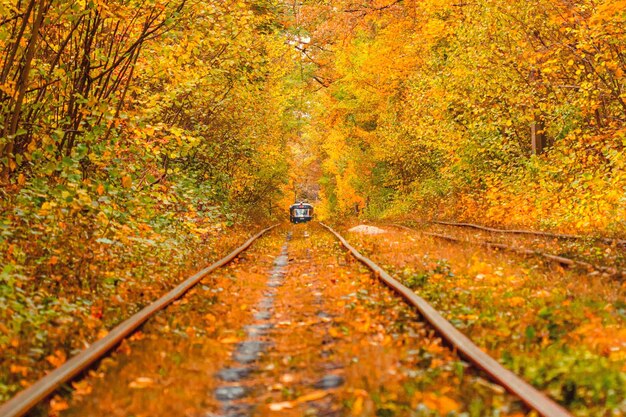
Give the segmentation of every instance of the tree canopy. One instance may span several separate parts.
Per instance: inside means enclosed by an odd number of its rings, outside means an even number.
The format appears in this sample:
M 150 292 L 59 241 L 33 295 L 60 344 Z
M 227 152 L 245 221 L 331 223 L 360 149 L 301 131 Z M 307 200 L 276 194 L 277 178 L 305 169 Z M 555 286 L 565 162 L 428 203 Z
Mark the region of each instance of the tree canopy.
M 355 215 L 371 219 L 436 218 L 556 230 L 570 233 L 621 236 L 626 235 L 626 2 L 621 0 L 223 0 L 0 0 L 0 303 L 0 348 L 18 363 L 57 361 L 45 341 L 57 335 L 55 321 L 64 314 L 91 320 L 105 304 L 127 313 L 123 296 L 148 285 L 155 292 L 167 283 L 150 281 L 155 270 L 180 271 L 212 250 L 228 228 L 287 218 L 287 205 L 304 198 L 314 203 L 318 217 L 337 221 Z M 19 390 L 25 371 L 2 359 L 0 388 L 0 402 Z M 85 341 L 96 337 L 96 327 L 86 329 Z M 83 339 L 77 338 L 69 348 L 78 349 Z M 25 346 L 18 335 L 32 334 Z

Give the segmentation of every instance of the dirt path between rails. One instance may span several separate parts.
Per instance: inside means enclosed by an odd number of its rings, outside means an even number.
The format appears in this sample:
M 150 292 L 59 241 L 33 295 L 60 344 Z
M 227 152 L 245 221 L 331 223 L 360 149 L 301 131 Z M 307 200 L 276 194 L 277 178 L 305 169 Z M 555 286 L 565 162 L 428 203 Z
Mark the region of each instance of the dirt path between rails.
M 212 275 L 175 306 L 160 314 L 130 341 L 123 344 L 111 358 L 106 359 L 84 379 L 73 383 L 74 390 L 66 411 L 62 396 L 55 397 L 57 412 L 63 416 L 231 416 L 433 416 L 464 412 L 471 416 L 525 416 L 521 403 L 471 369 L 441 342 L 410 308 L 370 276 L 369 272 L 352 260 L 329 233 L 314 224 L 283 227 L 258 242 L 237 262 Z

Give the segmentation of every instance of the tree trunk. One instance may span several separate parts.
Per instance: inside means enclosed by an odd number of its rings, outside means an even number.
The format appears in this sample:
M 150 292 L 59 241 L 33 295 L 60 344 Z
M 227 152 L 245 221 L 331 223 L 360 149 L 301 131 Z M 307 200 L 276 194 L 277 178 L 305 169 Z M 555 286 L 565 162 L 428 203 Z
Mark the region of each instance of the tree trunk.
M 26 93 L 30 75 L 31 65 L 38 43 L 39 30 L 42 24 L 46 7 L 45 0 L 40 0 L 36 17 L 33 23 L 32 32 L 24 58 L 24 62 L 17 81 L 18 93 L 12 111 L 10 122 L 5 128 L 3 136 L 7 137 L 8 142 L 0 150 L 0 156 L 6 158 L 6 165 L 3 165 L 0 175 L 0 183 L 8 183 L 10 174 L 15 167 L 15 161 L 13 153 L 14 150 L 15 136 L 18 130 L 19 122 L 22 110 L 22 106 Z
M 545 149 L 547 144 L 545 130 L 545 123 L 542 118 L 535 117 L 535 121 L 531 122 L 531 135 L 532 153 L 535 155 L 539 155 L 543 153 Z

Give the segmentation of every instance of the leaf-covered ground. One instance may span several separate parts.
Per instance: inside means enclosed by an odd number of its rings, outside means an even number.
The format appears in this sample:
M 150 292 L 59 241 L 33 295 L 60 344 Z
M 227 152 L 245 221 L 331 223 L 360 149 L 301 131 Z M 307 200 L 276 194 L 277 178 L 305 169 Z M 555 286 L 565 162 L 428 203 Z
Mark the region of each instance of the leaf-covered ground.
M 123 226 L 114 240 L 87 238 L 76 229 L 85 225 L 76 219 L 76 226 L 66 225 L 60 229 L 50 228 L 47 235 L 44 226 L 27 229 L 26 225 L 14 229 L 24 233 L 20 239 L 14 238 L 3 258 L 6 263 L 0 275 L 0 351 L 0 402 L 6 401 L 17 392 L 31 384 L 50 370 L 56 368 L 95 340 L 105 335 L 111 328 L 163 294 L 189 275 L 226 254 L 243 241 L 248 231 L 239 230 L 216 223 L 209 232 L 199 236 L 180 226 L 158 233 L 145 223 L 135 230 Z M 33 235 L 47 240 L 32 243 Z M 197 225 L 204 220 L 199 216 Z
M 224 415 L 285 416 L 524 416 L 525 412 L 521 404 L 468 366 L 446 347 L 406 304 L 375 280 L 339 246 L 335 238 L 316 224 L 283 227 L 258 242 L 236 262 L 208 277 L 186 297 L 151 320 L 144 328 L 80 381 L 74 383 L 71 395 L 60 393 L 48 404 L 62 416 Z
M 385 233 L 376 235 L 348 233 L 348 239 L 441 311 L 451 322 L 506 366 L 549 394 L 579 416 L 609 416 L 626 415 L 626 284 L 607 276 L 566 269 L 540 260 L 491 251 L 472 245 L 460 245 L 395 227 L 384 227 Z

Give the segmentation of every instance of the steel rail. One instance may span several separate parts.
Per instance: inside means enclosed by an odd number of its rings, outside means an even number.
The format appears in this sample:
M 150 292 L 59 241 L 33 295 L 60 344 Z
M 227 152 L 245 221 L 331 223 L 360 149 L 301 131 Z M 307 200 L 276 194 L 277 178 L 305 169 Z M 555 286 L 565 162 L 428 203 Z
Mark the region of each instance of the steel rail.
M 618 277 L 622 277 L 626 276 L 626 270 L 591 264 L 591 263 L 568 258 L 539 251 L 535 251 L 528 249 L 518 248 L 500 243 L 490 242 L 478 240 L 478 241 L 460 239 L 456 237 L 437 233 L 422 232 L 424 235 L 457 243 L 466 243 L 472 245 L 477 245 L 504 250 L 522 255 L 531 256 L 541 256 L 552 261 L 560 263 L 561 265 L 574 266 L 578 266 L 583 268 L 596 270 L 611 275 Z M 393 223 L 391 226 L 396 227 L 413 232 L 419 231 L 400 224 Z
M 457 243 L 471 244 L 483 246 L 490 248 L 495 248 L 527 256 L 540 256 L 563 265 L 572 266 L 576 266 L 605 273 L 620 278 L 626 276 L 626 270 L 621 270 L 616 267 L 608 267 L 592 264 L 588 262 L 573 259 L 557 255 L 555 255 L 539 251 L 535 251 L 523 248 L 515 247 L 504 244 L 486 241 L 477 241 L 467 240 L 439 233 L 421 232 L 424 235 Z M 412 232 L 419 232 L 418 230 L 399 224 L 392 223 L 391 226 L 403 229 Z
M 523 234 L 558 238 L 563 239 L 583 240 L 587 239 L 594 240 L 598 240 L 608 244 L 626 245 L 626 240 L 601 237 L 567 234 L 555 233 L 549 232 L 518 229 L 501 229 L 484 226 L 471 223 L 432 220 L 429 222 L 436 224 L 449 226 L 473 228 L 476 229 L 496 233 Z
M 504 387 L 511 393 L 519 397 L 527 406 L 536 411 L 543 417 L 573 417 L 568 411 L 515 374 L 505 368 L 493 358 L 484 352 L 467 337 L 457 329 L 426 301 L 391 276 L 379 266 L 369 259 L 362 255 L 340 235 L 327 225 L 319 223 L 335 236 L 341 243 L 354 257 L 373 271 L 377 277 L 415 307 L 429 324 L 436 329 L 439 334 L 465 358 L 488 374 L 492 379 Z
M 495 248 L 523 255 L 532 256 L 540 256 L 563 265 L 581 267 L 590 270 L 594 270 L 618 277 L 626 276 L 626 271 L 620 270 L 617 268 L 606 267 L 592 264 L 588 262 L 573 259 L 557 255 L 515 247 L 499 243 L 484 241 L 474 241 L 462 239 L 444 234 L 423 232 L 424 235 L 457 243 L 484 246 L 490 248 Z
M 547 253 L 522 248 L 518 248 L 498 243 L 483 241 L 474 241 L 462 239 L 444 234 L 424 232 L 424 235 L 441 239 L 457 243 L 472 244 L 505 250 L 517 253 L 523 255 L 529 255 L 534 256 L 538 255 L 563 265 L 572 266 L 576 265 L 592 269 L 598 269 L 589 263 Z
M 114 328 L 105 336 L 39 380 L 31 386 L 20 392 L 7 402 L 0 406 L 0 417 L 18 417 L 22 416 L 53 392 L 62 384 L 68 381 L 100 359 L 124 339 L 136 330 L 152 316 L 182 296 L 199 282 L 209 273 L 229 263 L 249 247 L 253 242 L 266 233 L 279 225 L 277 224 L 262 230 L 253 236 L 225 257 L 198 272 L 184 281 L 162 297 L 132 316 Z
M 441 239 L 457 243 L 475 244 L 491 248 L 495 248 L 509 251 L 523 255 L 535 256 L 539 255 L 545 257 L 550 260 L 569 266 L 577 265 L 594 269 L 593 265 L 585 262 L 579 261 L 564 257 L 526 249 L 514 247 L 498 243 L 483 241 L 474 241 L 466 240 L 443 234 L 426 232 L 420 232 L 427 236 Z M 391 226 L 403 229 L 412 232 L 419 232 L 419 231 L 403 225 L 397 224 L 391 224 Z M 610 268 L 604 268 L 608 270 Z

